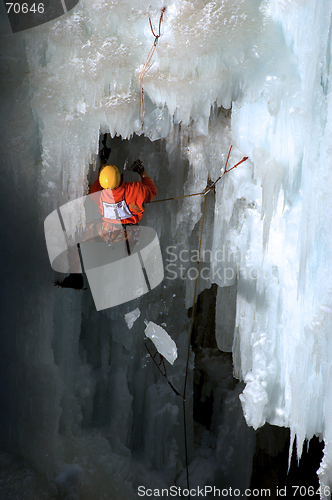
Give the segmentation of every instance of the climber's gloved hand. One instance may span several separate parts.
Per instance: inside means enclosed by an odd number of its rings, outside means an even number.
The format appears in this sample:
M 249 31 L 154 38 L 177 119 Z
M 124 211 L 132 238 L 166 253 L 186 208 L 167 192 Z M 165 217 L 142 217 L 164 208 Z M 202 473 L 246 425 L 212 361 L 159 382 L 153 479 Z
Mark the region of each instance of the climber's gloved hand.
M 142 164 L 141 160 L 138 159 L 134 161 L 134 162 L 130 168 L 130 170 L 131 170 L 141 175 L 143 174 L 145 169 L 144 168 L 143 164 Z

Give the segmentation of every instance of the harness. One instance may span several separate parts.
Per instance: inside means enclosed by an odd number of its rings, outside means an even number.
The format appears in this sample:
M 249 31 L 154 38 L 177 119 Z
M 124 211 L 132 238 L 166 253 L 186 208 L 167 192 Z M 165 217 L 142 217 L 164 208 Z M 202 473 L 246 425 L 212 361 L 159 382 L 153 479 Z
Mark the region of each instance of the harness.
M 140 239 L 140 229 L 138 225 L 130 224 L 116 224 L 107 222 L 103 220 L 97 221 L 97 231 L 101 239 L 110 247 L 113 243 L 117 243 L 121 241 L 125 241 L 129 244 L 134 246 L 139 243 Z

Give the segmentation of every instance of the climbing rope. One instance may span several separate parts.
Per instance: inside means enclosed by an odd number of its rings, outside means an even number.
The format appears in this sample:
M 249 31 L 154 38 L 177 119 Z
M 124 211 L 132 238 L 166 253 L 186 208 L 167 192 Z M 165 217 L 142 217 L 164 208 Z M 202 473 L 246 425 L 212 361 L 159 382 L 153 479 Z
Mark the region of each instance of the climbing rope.
M 182 196 L 169 198 L 158 200 L 153 200 L 147 203 L 154 203 L 167 201 L 179 199 L 195 196 L 206 194 L 203 192 L 198 192 L 200 193 L 196 193 Z
M 190 349 L 196 310 L 198 281 L 200 260 L 203 235 L 203 231 L 206 203 L 206 196 L 211 190 L 215 191 L 215 186 L 224 175 L 232 170 L 248 159 L 248 157 L 243 157 L 241 161 L 228 170 L 227 167 L 232 148 L 231 144 L 228 154 L 224 170 L 222 174 L 211 184 L 207 186 L 203 192 L 187 195 L 159 200 L 155 200 L 149 203 L 166 201 L 184 198 L 192 196 L 204 195 L 199 241 L 198 250 L 198 257 L 196 265 L 197 272 L 196 274 L 191 316 L 190 327 L 188 339 L 187 350 L 186 365 L 184 383 L 182 394 L 172 385 L 168 379 L 165 363 L 162 355 L 160 355 L 160 363 L 158 364 L 155 358 L 157 353 L 153 356 L 145 342 L 145 345 L 147 350 L 159 371 L 166 380 L 176 394 L 182 398 L 183 408 L 184 435 L 185 449 L 186 472 L 187 486 L 189 493 L 188 497 L 190 500 L 189 466 L 188 453 L 187 431 L 186 414 L 186 393 L 189 369 Z M 161 363 L 164 369 L 163 371 L 160 367 Z
M 167 371 L 166 366 L 164 361 L 164 357 L 157 351 L 153 356 L 152 354 L 148 347 L 147 343 L 145 341 L 145 346 L 151 358 L 155 364 L 161 374 L 165 379 L 177 396 L 179 396 L 183 397 L 169 380 L 167 375 Z M 160 360 L 158 364 L 155 358 L 158 353 Z M 162 364 L 163 370 L 160 367 Z
M 149 22 L 152 34 L 155 38 L 154 42 L 149 52 L 145 62 L 139 76 L 140 88 L 140 118 L 143 126 L 144 123 L 145 109 L 145 102 L 143 86 L 143 79 L 145 74 L 148 69 L 150 63 L 156 48 L 159 39 L 161 35 L 161 25 L 163 17 L 166 7 L 162 7 L 160 16 L 158 34 L 156 34 L 153 28 L 151 19 L 149 14 Z
M 157 200 L 153 200 L 147 203 L 154 203 L 168 201 L 186 198 L 200 195 L 204 195 L 205 196 L 209 191 L 213 189 L 214 191 L 214 188 L 217 183 L 224 175 L 232 170 L 248 159 L 248 157 L 243 157 L 242 160 L 235 165 L 229 169 L 227 171 L 227 166 L 232 148 L 231 144 L 229 151 L 224 170 L 222 174 L 218 177 L 216 181 L 206 187 L 204 191 L 202 192 L 195 193 L 181 196 L 168 198 Z
M 186 468 L 187 488 L 190 493 L 189 475 L 189 464 L 188 457 L 187 440 L 186 431 L 187 427 L 186 420 L 186 394 L 188 375 L 189 367 L 190 349 L 196 309 L 197 290 L 198 282 L 199 269 L 201 253 L 202 240 L 204 220 L 205 213 L 206 199 L 205 195 L 203 205 L 201 223 L 200 234 L 198 250 L 198 257 L 196 266 L 197 272 L 197 276 L 195 280 L 195 284 L 194 291 L 192 309 L 191 320 L 189 338 L 188 336 L 187 354 L 186 367 L 184 383 L 183 394 L 183 400 L 182 398 L 183 406 L 184 425 L 185 431 L 185 448 Z M 206 194 L 211 190 L 209 189 Z

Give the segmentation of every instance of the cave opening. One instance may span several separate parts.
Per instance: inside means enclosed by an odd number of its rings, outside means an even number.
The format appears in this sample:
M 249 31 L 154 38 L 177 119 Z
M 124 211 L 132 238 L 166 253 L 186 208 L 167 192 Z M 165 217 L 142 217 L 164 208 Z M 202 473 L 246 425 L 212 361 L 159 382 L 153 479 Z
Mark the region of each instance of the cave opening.
M 252 488 L 270 488 L 272 494 L 282 487 L 309 483 L 318 487 L 317 471 L 322 455 L 322 444 L 312 439 L 308 453 L 305 449 L 298 465 L 293 451 L 290 470 L 287 475 L 288 452 L 290 436 L 289 430 L 265 424 L 263 428 L 255 431 L 246 424 L 238 397 L 245 385 L 233 377 L 233 366 L 231 348 L 221 349 L 216 340 L 216 300 L 224 303 L 224 312 L 220 327 L 225 338 L 230 338 L 235 327 L 236 295 L 236 283 L 230 287 L 218 288 L 216 283 L 200 292 L 197 299 L 191 344 L 194 355 L 193 388 L 193 428 L 189 435 L 193 438 L 191 460 L 211 468 L 211 476 L 207 475 L 205 480 L 218 487 L 228 486 L 239 487 L 239 479 L 234 472 L 241 466 L 243 475 L 242 482 Z M 141 157 L 155 177 L 161 197 L 169 195 L 169 190 L 174 188 L 175 194 L 180 195 L 178 184 L 170 181 L 166 166 L 169 161 L 165 141 L 152 141 L 140 135 L 124 141 L 121 137 L 111 138 L 108 133 L 100 136 L 100 157 L 119 166 L 121 170 L 126 162 Z M 114 312 L 102 314 L 99 320 L 91 310 L 83 322 L 80 342 L 82 359 L 93 364 L 97 374 L 107 365 L 112 381 L 118 379 L 111 366 L 113 357 L 120 354 L 129 355 L 133 341 L 128 335 L 123 340 Z M 149 390 L 144 376 L 152 377 L 160 387 L 165 383 L 152 365 L 143 368 L 140 358 L 144 357 L 144 348 L 142 339 L 134 341 L 139 353 L 132 366 L 126 365 L 126 375 L 136 373 L 136 381 L 129 383 L 129 393 L 133 397 L 132 432 L 126 435 L 123 443 L 130 447 L 134 457 L 151 464 L 151 455 L 156 455 L 152 465 L 159 471 L 168 466 L 167 451 L 162 459 L 156 451 L 151 452 L 154 442 L 147 443 L 143 436 L 150 430 L 151 418 L 142 415 L 142 402 L 138 403 L 134 398 L 142 398 L 144 407 L 149 404 L 142 388 Z M 111 401 L 119 397 L 103 377 L 98 377 L 93 403 L 89 406 L 83 402 L 83 424 L 87 427 L 105 428 L 114 423 Z M 173 242 L 167 230 L 172 220 L 172 210 L 168 207 L 151 210 L 150 206 L 146 213 L 146 222 L 156 226 L 161 239 L 164 259 L 168 258 L 165 249 Z M 157 299 L 155 305 L 151 296 L 144 306 L 141 300 L 129 307 L 123 307 L 117 312 L 118 316 L 138 305 L 147 315 L 155 307 L 154 319 L 164 325 L 177 324 L 170 315 L 165 300 Z M 106 327 L 109 316 L 117 339 L 115 343 L 100 336 L 98 342 L 92 340 L 90 329 L 97 326 L 101 330 Z M 167 296 L 186 294 L 184 280 L 177 283 L 170 280 L 167 284 Z M 189 166 L 178 150 L 176 154 L 180 167 L 177 171 L 177 177 L 185 179 Z M 197 245 L 199 227 L 198 223 L 189 239 L 189 245 L 194 249 Z M 98 162 L 97 167 L 89 171 L 89 185 L 98 177 Z M 171 367 L 170 371 L 173 382 L 181 385 L 181 374 L 173 372 Z M 126 180 L 137 180 L 133 172 L 126 172 Z M 173 404 L 177 398 L 168 390 L 168 397 Z M 184 315 L 191 317 L 192 310 L 190 306 Z M 153 169 L 155 163 L 166 168 Z M 144 330 L 144 323 L 140 320 L 140 330 Z M 157 431 L 153 439 L 159 440 Z

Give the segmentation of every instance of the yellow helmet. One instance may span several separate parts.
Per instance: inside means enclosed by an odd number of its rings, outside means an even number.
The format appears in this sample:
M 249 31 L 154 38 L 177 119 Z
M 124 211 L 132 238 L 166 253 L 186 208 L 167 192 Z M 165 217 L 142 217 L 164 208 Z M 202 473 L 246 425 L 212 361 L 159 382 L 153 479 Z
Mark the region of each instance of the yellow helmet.
M 121 181 L 121 175 L 118 169 L 115 165 L 105 165 L 101 171 L 99 175 L 99 182 L 102 188 L 107 189 L 115 189 L 120 185 Z

